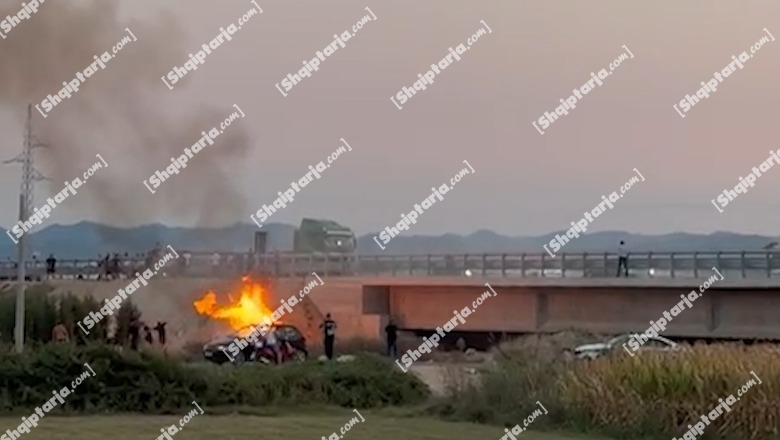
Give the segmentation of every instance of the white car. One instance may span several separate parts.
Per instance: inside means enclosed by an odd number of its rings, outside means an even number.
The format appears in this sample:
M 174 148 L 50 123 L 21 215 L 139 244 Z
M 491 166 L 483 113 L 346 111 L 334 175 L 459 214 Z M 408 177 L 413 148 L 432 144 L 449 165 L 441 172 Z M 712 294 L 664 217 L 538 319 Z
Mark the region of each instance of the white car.
M 572 351 L 576 359 L 584 359 L 591 360 L 607 354 L 615 350 L 623 350 L 623 344 L 627 344 L 632 337 L 639 341 L 639 335 L 635 333 L 618 336 L 602 343 L 596 343 L 581 345 L 577 347 Z M 639 351 L 650 350 L 657 351 L 674 351 L 679 349 L 680 345 L 668 339 L 661 336 L 649 337 L 647 341 L 641 345 Z M 630 351 L 631 347 L 627 345 Z

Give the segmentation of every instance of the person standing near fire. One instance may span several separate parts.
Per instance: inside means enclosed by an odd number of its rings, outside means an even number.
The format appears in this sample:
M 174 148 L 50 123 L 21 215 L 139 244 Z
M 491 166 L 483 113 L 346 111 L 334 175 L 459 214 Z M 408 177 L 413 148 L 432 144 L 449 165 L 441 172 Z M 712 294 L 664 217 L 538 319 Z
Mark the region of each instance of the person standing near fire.
M 275 326 L 270 326 L 267 330 L 265 337 L 265 345 L 274 353 L 275 362 L 277 365 L 282 364 L 283 360 L 280 348 L 279 340 L 276 331 Z
M 115 346 L 118 344 L 117 336 L 118 326 L 118 321 L 115 315 L 112 314 L 108 316 L 106 334 L 106 343 Z
M 54 327 L 52 331 L 52 338 L 54 342 L 65 343 L 70 341 L 70 333 L 64 324 L 60 320 Z
M 130 341 L 131 349 L 135 351 L 139 350 L 138 349 L 139 335 L 141 325 L 138 317 L 135 316 L 130 319 L 128 335 Z
M 394 321 L 391 317 L 388 324 L 385 328 L 386 336 L 387 351 L 387 355 L 391 357 L 397 357 L 397 332 L 398 328 Z
M 158 343 L 162 346 L 164 347 L 166 343 L 166 331 L 165 327 L 167 324 L 167 322 L 161 322 L 159 320 L 154 328 L 154 330 L 156 330 L 158 334 Z
M 320 328 L 323 329 L 324 337 L 324 345 L 326 357 L 330 360 L 332 360 L 333 356 L 335 337 L 335 331 L 337 327 L 336 323 L 331 319 L 331 315 L 329 312 L 326 316 L 326 320 L 320 325 Z

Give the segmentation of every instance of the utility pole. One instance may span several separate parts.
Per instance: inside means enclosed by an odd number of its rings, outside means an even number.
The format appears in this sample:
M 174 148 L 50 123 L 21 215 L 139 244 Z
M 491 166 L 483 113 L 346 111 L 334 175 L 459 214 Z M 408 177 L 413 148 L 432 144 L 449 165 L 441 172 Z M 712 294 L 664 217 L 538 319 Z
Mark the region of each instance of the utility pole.
M 45 177 L 34 168 L 34 160 L 33 149 L 45 145 L 37 142 L 32 133 L 32 105 L 28 104 L 27 113 L 27 120 L 25 128 L 24 149 L 22 153 L 13 159 L 2 162 L 5 163 L 22 163 L 23 168 L 19 200 L 19 220 L 23 222 L 28 221 L 32 210 L 33 198 L 33 184 L 37 181 L 45 180 Z M 26 279 L 25 269 L 27 237 L 30 231 L 26 231 L 18 240 L 17 245 L 17 292 L 15 314 L 15 330 L 14 335 L 16 352 L 22 352 L 24 344 L 25 305 Z

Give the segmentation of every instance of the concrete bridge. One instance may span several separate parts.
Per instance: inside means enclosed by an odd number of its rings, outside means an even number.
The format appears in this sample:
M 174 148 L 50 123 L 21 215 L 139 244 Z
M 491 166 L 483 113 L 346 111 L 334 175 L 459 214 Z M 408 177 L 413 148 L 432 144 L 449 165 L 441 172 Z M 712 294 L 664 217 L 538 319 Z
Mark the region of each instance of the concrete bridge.
M 232 278 L 246 272 L 248 267 L 254 272 L 277 278 L 298 278 L 316 272 L 321 276 L 332 277 L 464 277 L 471 276 L 510 278 L 612 278 L 617 272 L 618 254 L 605 252 L 559 253 L 554 259 L 545 253 L 513 253 L 392 255 L 388 254 L 365 255 L 359 254 L 273 254 L 253 255 L 219 252 L 221 263 L 215 267 L 212 263 L 213 252 L 195 252 L 179 251 L 180 258 L 167 262 L 162 270 L 170 276 L 193 277 L 219 277 Z M 628 265 L 630 276 L 640 278 L 699 278 L 716 267 L 727 279 L 755 279 L 780 277 L 780 252 L 770 251 L 702 252 L 662 252 L 628 253 Z M 57 263 L 58 278 L 95 278 L 101 270 L 98 260 L 59 259 Z M 27 275 L 33 279 L 45 275 L 45 262 L 41 260 L 26 261 Z M 143 268 L 145 261 L 129 258 L 121 258 L 121 270 L 131 273 Z M 15 261 L 0 262 L 0 279 L 12 279 L 16 276 Z M 247 265 L 247 260 L 252 260 L 251 267 Z
M 617 279 L 466 279 L 402 279 L 396 278 L 365 280 L 363 284 L 363 315 L 378 317 L 382 323 L 387 316 L 396 316 L 405 329 L 432 330 L 453 318 L 453 311 L 468 307 L 473 309 L 473 302 L 491 287 L 497 294 L 486 299 L 457 327 L 458 331 L 524 333 L 548 333 L 571 329 L 585 330 L 605 334 L 643 331 L 682 301 L 681 295 L 688 295 L 692 290 L 704 293 L 672 319 L 663 335 L 675 338 L 713 338 L 780 339 L 780 280 L 770 279 L 745 281 L 741 279 L 732 280 L 716 277 L 699 280 Z M 708 288 L 701 285 L 704 281 L 712 285 Z
M 301 327 L 316 344 L 319 340 L 318 325 L 325 313 L 332 313 L 339 325 L 339 337 L 345 339 L 354 337 L 381 340 L 384 326 L 390 316 L 394 316 L 402 329 L 421 333 L 433 331 L 454 317 L 453 311 L 469 307 L 487 290 L 486 283 L 498 294 L 485 299 L 455 330 L 471 332 L 547 333 L 570 329 L 581 329 L 603 334 L 616 334 L 631 331 L 643 331 L 681 301 L 680 295 L 702 290 L 702 295 L 671 321 L 663 335 L 674 338 L 701 338 L 780 339 L 780 281 L 776 278 L 720 278 L 711 270 L 696 279 L 622 278 L 576 278 L 420 277 L 398 276 L 358 277 L 336 276 L 322 277 L 325 284 L 314 288 L 308 296 L 310 303 L 297 306 L 292 315 L 282 319 Z M 182 338 L 191 338 L 204 321 L 194 313 L 192 302 L 209 289 L 225 292 L 235 291 L 239 279 L 181 277 L 155 278 L 131 296 L 148 321 L 167 320 L 172 334 L 181 332 Z M 112 296 L 129 281 L 51 281 L 55 293 L 71 292 L 91 295 L 101 301 Z M 302 278 L 277 278 L 273 284 L 271 301 L 275 304 L 298 293 L 306 281 Z M 14 295 L 13 282 L 0 283 L 0 295 Z M 704 280 L 712 285 L 703 289 Z
M 545 254 L 377 255 L 304 255 L 282 254 L 258 256 L 253 274 L 274 277 L 273 300 L 276 304 L 298 292 L 315 271 L 326 283 L 313 290 L 302 312 L 292 314 L 296 324 L 303 327 L 309 336 L 318 339 L 318 325 L 325 313 L 331 313 L 338 322 L 340 338 L 382 339 L 384 324 L 393 315 L 401 328 L 419 333 L 430 332 L 453 318 L 453 311 L 469 306 L 487 289 L 487 282 L 498 294 L 485 300 L 456 330 L 474 332 L 541 333 L 578 329 L 607 334 L 642 331 L 681 301 L 680 296 L 698 288 L 717 270 L 726 279 L 714 281 L 700 298 L 671 321 L 663 334 L 672 338 L 764 338 L 780 340 L 780 255 L 770 251 L 647 253 L 629 255 L 629 278 L 615 278 L 618 255 L 607 253 L 559 254 L 554 260 Z M 188 266 L 181 259 L 172 261 L 132 297 L 148 321 L 168 320 L 171 330 L 188 334 L 204 321 L 195 315 L 191 303 L 208 289 L 229 292 L 245 271 L 235 254 L 234 265 L 211 266 L 208 253 L 192 253 Z M 128 281 L 92 282 L 99 271 L 97 261 L 69 260 L 58 262 L 57 279 L 50 281 L 56 291 L 89 294 L 100 300 L 113 296 Z M 0 267 L 0 294 L 12 295 L 13 262 Z M 43 262 L 27 262 L 32 281 L 45 274 Z M 140 262 L 125 260 L 127 272 Z

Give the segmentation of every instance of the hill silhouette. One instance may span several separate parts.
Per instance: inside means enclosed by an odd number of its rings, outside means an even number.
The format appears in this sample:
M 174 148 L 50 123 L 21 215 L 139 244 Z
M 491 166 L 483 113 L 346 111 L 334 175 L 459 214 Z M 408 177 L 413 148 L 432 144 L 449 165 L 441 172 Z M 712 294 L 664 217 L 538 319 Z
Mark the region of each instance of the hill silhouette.
M 129 228 L 118 228 L 93 222 L 83 221 L 72 225 L 51 225 L 31 234 L 29 240 L 31 251 L 43 256 L 53 253 L 60 258 L 88 259 L 107 252 L 135 253 L 149 251 L 158 241 L 164 246 L 171 245 L 175 250 L 236 252 L 246 252 L 252 248 L 256 224 L 240 223 L 220 228 L 191 228 L 152 224 Z M 605 231 L 585 234 L 569 242 L 564 248 L 566 252 L 594 252 L 615 251 L 618 242 L 623 239 L 631 252 L 664 252 L 761 250 L 777 237 L 721 232 L 706 234 L 673 233 L 660 235 L 633 234 L 619 231 Z M 544 252 L 542 247 L 561 231 L 538 236 L 506 236 L 487 230 L 480 230 L 468 235 L 449 234 L 437 235 L 399 235 L 391 240 L 383 252 L 373 240 L 374 233 L 358 237 L 358 252 L 365 254 L 492 253 Z M 292 251 L 295 226 L 282 223 L 268 223 L 262 227 L 268 234 L 268 250 Z M 15 258 L 16 252 L 14 243 L 10 239 L 0 240 L 0 259 Z

